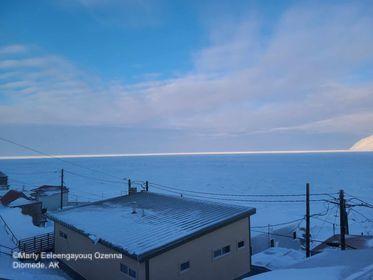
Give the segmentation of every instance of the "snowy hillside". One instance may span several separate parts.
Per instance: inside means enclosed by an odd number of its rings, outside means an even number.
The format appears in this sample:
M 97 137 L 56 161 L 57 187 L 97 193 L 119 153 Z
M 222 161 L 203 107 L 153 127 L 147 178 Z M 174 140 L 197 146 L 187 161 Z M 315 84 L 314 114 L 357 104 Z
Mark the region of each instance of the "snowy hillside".
M 370 136 L 369 136 L 360 140 L 353 145 L 350 149 L 352 150 L 359 151 L 373 151 L 373 135 L 372 135 Z

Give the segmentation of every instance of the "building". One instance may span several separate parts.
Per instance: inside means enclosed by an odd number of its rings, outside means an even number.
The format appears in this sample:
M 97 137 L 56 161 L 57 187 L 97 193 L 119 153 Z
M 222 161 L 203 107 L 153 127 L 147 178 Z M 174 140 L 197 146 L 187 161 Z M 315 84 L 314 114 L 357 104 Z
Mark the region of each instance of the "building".
M 354 249 L 352 250 L 361 249 L 368 249 L 373 247 L 373 236 L 371 235 L 345 235 L 346 249 L 347 250 Z M 312 254 L 317 254 L 322 252 L 327 249 L 334 248 L 338 248 L 341 246 L 340 239 L 340 234 L 335 234 L 317 246 L 312 250 Z
M 123 258 L 102 259 L 93 257 L 93 260 L 82 259 L 70 261 L 62 260 L 62 263 L 76 274 L 74 278 L 81 277 L 87 279 L 119 279 L 165 280 L 170 279 L 236 279 L 250 272 L 251 263 L 250 216 L 256 213 L 256 208 L 229 205 L 143 191 L 64 210 L 47 215 L 55 222 L 55 253 L 71 253 L 92 254 L 96 252 L 115 256 L 119 253 Z
M 21 208 L 22 214 L 28 215 L 32 217 L 33 224 L 37 226 L 41 226 L 46 221 L 42 212 L 42 203 L 33 199 L 29 197 L 24 193 L 19 191 L 14 190 L 10 190 L 4 194 L 0 199 L 0 203 L 6 207 L 15 208 Z
M 56 210 L 61 208 L 61 186 L 44 185 L 39 187 L 32 190 L 30 195 L 36 200 L 42 202 L 42 208 L 51 211 Z M 68 197 L 69 189 L 65 186 L 63 186 L 62 193 L 62 205 L 67 207 L 68 203 Z
M 9 188 L 8 182 L 8 178 L 7 175 L 0 171 L 0 190 L 8 190 Z

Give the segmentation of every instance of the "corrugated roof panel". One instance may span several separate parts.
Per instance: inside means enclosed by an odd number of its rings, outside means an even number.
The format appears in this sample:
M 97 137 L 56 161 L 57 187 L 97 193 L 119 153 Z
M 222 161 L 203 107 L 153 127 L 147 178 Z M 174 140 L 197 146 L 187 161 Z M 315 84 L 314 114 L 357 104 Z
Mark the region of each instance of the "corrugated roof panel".
M 131 255 L 144 255 L 148 252 L 162 248 L 166 245 L 188 237 L 219 224 L 232 219 L 251 215 L 255 213 L 255 208 L 239 206 L 199 200 L 146 192 L 141 192 L 132 195 L 119 197 L 55 213 L 51 215 L 52 219 L 68 224 L 88 235 L 93 235 L 122 249 Z M 133 204 L 136 204 L 136 213 L 132 214 Z

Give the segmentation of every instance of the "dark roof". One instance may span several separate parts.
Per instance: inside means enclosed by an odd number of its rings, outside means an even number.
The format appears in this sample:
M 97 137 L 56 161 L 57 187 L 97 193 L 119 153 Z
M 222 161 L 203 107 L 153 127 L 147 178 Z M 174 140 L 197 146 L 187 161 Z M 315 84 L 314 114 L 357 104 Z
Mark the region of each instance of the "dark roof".
M 0 199 L 1 203 L 6 206 L 13 201 L 21 197 L 26 198 L 24 199 L 29 199 L 24 193 L 19 191 L 13 190 L 9 190 L 8 192 L 3 195 Z
M 244 218 L 248 217 L 256 212 L 255 208 L 239 206 L 167 195 L 148 192 L 140 192 L 126 196 L 122 196 L 60 211 L 49 215 L 51 219 L 73 230 L 95 239 L 100 243 L 125 254 L 139 261 L 143 261 L 224 226 Z M 133 205 L 136 205 L 136 213 L 132 215 Z
M 363 235 L 347 235 L 345 236 L 346 244 L 346 249 L 363 249 L 370 248 L 373 246 L 368 244 L 373 244 L 373 236 Z M 340 234 L 335 234 L 313 249 L 313 253 L 318 253 L 324 250 L 325 249 L 332 247 L 339 247 L 340 245 Z
M 1 171 L 0 172 L 0 177 L 7 177 L 7 175 Z

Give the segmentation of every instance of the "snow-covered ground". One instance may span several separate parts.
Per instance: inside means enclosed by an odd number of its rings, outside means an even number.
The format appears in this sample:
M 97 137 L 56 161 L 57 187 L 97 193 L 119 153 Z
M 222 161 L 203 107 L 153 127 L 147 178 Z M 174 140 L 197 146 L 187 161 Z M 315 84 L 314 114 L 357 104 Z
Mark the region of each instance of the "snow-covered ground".
M 277 247 L 273 247 L 252 256 L 252 264 L 258 266 L 264 267 L 270 270 L 274 270 L 278 269 L 285 268 L 298 263 L 304 261 L 306 257 L 304 253 L 297 250 L 285 248 Z
M 253 259 L 256 264 L 265 263 L 272 265 L 275 268 L 280 268 L 272 271 L 254 276 L 246 279 L 260 280 L 269 279 L 299 279 L 338 280 L 342 279 L 355 280 L 364 280 L 373 279 L 373 249 L 353 250 L 339 251 L 341 250 L 327 250 L 306 260 L 301 260 L 301 258 L 295 257 L 296 253 L 280 248 L 274 248 L 266 252 L 263 252 Z M 293 257 L 284 257 L 283 254 L 289 252 Z
M 146 180 L 164 185 L 185 189 L 189 191 L 210 192 L 224 194 L 301 194 L 305 192 L 305 182 L 311 182 L 311 193 L 332 193 L 335 198 L 339 190 L 344 189 L 347 193 L 373 203 L 373 153 L 363 153 L 263 154 L 235 155 L 198 155 L 100 158 L 65 158 L 66 163 L 53 159 L 0 160 L 0 170 L 8 174 L 12 187 L 30 189 L 39 185 L 60 183 L 59 172 L 61 168 L 65 168 L 65 183 L 70 189 L 70 201 L 92 201 L 124 194 L 127 190 L 127 178 L 131 178 L 136 186 L 136 180 Z M 242 196 L 240 201 L 232 199 L 238 197 L 222 197 L 229 199 L 223 202 L 255 207 L 257 211 L 252 220 L 252 236 L 268 240 L 268 224 L 273 225 L 303 218 L 305 213 L 304 197 L 249 197 Z M 311 203 L 311 228 L 312 239 L 323 240 L 338 232 L 339 219 L 337 205 L 323 201 L 333 199 L 329 196 L 313 196 Z M 355 207 L 349 212 L 350 234 L 373 234 L 373 209 L 364 207 Z M 293 228 L 289 230 L 287 225 L 269 227 L 271 234 L 291 235 L 294 230 L 301 236 L 301 228 L 305 226 L 304 221 L 293 223 Z M 282 246 L 293 248 L 300 245 L 287 237 L 275 236 L 276 241 Z M 210 199 L 218 202 L 221 196 L 201 195 L 200 199 Z M 150 191 L 169 193 L 155 185 L 150 185 Z M 266 202 L 270 200 L 287 200 L 290 202 Z M 193 192 L 188 195 L 193 198 Z M 188 196 L 186 191 L 183 195 Z

